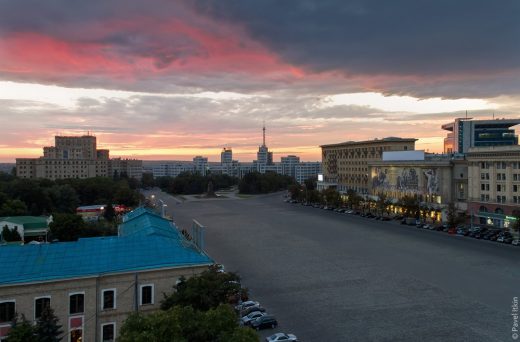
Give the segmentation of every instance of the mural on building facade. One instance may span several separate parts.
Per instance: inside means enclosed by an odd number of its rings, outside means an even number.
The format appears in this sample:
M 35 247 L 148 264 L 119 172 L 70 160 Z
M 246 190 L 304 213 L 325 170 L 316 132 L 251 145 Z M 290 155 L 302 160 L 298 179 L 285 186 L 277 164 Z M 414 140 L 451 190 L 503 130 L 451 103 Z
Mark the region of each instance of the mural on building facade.
M 395 192 L 422 195 L 432 195 L 439 194 L 440 188 L 439 173 L 437 169 L 407 168 L 398 168 L 394 167 L 390 168 L 383 168 L 377 167 L 373 169 L 372 176 L 372 187 L 375 192 L 383 191 L 384 192 Z
M 425 187 L 425 194 L 429 194 L 431 195 L 440 193 L 439 192 L 439 184 L 438 173 L 436 169 L 426 169 L 428 170 L 423 170 L 423 172 L 426 178 Z
M 398 191 L 403 192 L 417 193 L 419 189 L 419 179 L 417 171 L 413 168 L 403 168 L 400 173 L 397 177 L 396 188 Z

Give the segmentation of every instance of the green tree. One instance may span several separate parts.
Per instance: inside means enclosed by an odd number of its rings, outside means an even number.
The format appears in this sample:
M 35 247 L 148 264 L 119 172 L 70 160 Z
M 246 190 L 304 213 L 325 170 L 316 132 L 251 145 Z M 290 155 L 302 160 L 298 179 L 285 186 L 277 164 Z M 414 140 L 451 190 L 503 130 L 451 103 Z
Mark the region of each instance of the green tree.
M 104 217 L 107 221 L 112 222 L 113 222 L 116 215 L 114 207 L 113 208 L 112 204 L 107 204 L 105 207 L 103 214 Z
M 357 193 L 357 192 L 351 189 L 350 189 L 348 190 L 347 191 L 347 203 L 348 205 L 351 209 L 359 207 L 360 203 L 362 199 Z
M 13 199 L 9 200 L 6 200 L 4 204 L 1 206 L 0 211 L 0 216 L 18 216 L 27 215 L 28 212 L 26 204 L 22 201 L 18 199 Z
M 300 200 L 302 191 L 301 186 L 300 186 L 297 184 L 293 184 L 288 187 L 289 194 L 290 192 L 291 199 L 296 200 Z
M 17 228 L 15 227 L 14 229 L 10 230 L 6 224 L 2 229 L 2 240 L 9 242 L 21 241 L 22 239 L 21 235 L 19 233 Z
M 43 311 L 34 328 L 39 342 L 58 342 L 62 340 L 62 336 L 63 332 L 62 327 L 59 323 L 59 319 L 57 317 L 54 313 L 54 310 L 50 307 L 46 307 Z
M 8 333 L 7 342 L 38 342 L 39 340 L 35 334 L 35 330 L 32 324 L 26 319 L 23 314 L 20 321 L 16 316 L 11 328 Z
M 230 302 L 238 294 L 247 296 L 247 293 L 240 293 L 246 289 L 241 289 L 240 282 L 240 277 L 234 273 L 230 272 L 218 272 L 214 267 L 196 276 L 194 276 L 186 280 L 181 280 L 175 287 L 175 291 L 169 295 L 165 295 L 161 305 L 161 309 L 166 310 L 176 305 L 181 306 L 191 306 L 197 310 L 208 310 L 212 308 L 216 308 L 219 304 Z
M 175 306 L 166 311 L 161 311 L 146 315 L 137 313 L 131 314 L 125 321 L 120 331 L 118 341 L 123 342 L 147 342 L 151 341 L 158 342 L 182 341 L 197 342 L 218 341 L 249 342 L 258 341 L 258 336 L 253 330 L 247 329 L 251 332 L 245 332 L 243 327 L 239 327 L 236 319 L 236 315 L 229 305 L 219 305 L 218 307 L 205 311 L 198 311 L 189 306 Z
M 328 188 L 328 189 L 323 190 L 323 195 L 325 199 L 327 205 L 331 206 L 330 205 L 338 207 L 342 204 L 342 200 L 340 195 L 339 192 L 332 188 Z
M 305 179 L 304 183 L 307 190 L 310 191 L 315 190 L 316 188 L 317 177 L 312 177 Z
M 141 182 L 141 186 L 146 189 L 147 188 L 152 188 L 155 186 L 155 182 L 154 177 L 152 173 L 143 173 L 142 175 Z
M 49 226 L 51 234 L 53 239 L 57 239 L 61 241 L 75 241 L 80 237 L 84 236 L 85 230 L 85 223 L 80 215 L 72 214 L 56 213 L 58 214 L 53 215 L 53 221 Z

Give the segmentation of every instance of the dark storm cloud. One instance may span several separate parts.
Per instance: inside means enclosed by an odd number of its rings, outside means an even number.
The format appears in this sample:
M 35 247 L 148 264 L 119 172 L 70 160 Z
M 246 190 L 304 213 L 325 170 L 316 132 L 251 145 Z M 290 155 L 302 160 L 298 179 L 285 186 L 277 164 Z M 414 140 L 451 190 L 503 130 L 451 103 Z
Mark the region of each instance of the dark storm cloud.
M 514 0 L 499 1 L 489 0 L 441 0 L 347 1 L 343 0 L 287 1 L 266 0 L 262 1 L 198 1 L 199 9 L 217 18 L 242 23 L 253 36 L 279 53 L 290 62 L 317 70 L 341 69 L 348 73 L 403 75 L 427 75 L 471 73 L 479 74 L 516 69 L 520 67 L 520 1 Z

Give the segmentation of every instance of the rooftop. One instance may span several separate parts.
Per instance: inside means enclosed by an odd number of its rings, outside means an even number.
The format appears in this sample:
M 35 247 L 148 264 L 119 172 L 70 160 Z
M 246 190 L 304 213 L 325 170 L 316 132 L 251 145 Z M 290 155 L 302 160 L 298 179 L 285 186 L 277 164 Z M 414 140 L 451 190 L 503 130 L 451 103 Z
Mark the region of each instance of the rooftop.
M 33 229 L 42 228 L 48 228 L 48 217 L 38 216 L 10 216 L 8 217 L 0 217 L 0 222 L 4 222 L 3 221 L 21 225 L 24 229 L 28 229 L 35 228 Z
M 414 142 L 418 140 L 419 139 L 411 138 L 389 137 L 385 137 L 387 138 L 369 140 L 363 141 L 349 141 L 338 143 L 332 144 L 320 145 L 320 147 L 333 147 L 347 145 L 353 145 L 372 144 L 376 144 L 392 142 Z
M 0 287 L 15 284 L 62 280 L 115 273 L 210 264 L 214 262 L 205 253 L 198 250 L 192 243 L 187 241 L 171 222 L 144 208 L 140 208 L 128 214 L 119 228 L 120 236 L 86 238 L 73 242 L 63 242 L 46 244 L 0 247 L 0 260 L 10 260 L 4 263 L 0 275 Z

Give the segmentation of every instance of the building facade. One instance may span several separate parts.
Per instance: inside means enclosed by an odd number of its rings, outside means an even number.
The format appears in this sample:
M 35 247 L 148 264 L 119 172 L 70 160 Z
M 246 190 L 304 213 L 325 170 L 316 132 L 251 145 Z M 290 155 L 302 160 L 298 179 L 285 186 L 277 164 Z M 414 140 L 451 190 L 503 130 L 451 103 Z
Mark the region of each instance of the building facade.
M 473 219 L 474 223 L 479 224 L 492 225 L 496 227 L 505 228 L 510 227 L 515 220 L 516 222 L 516 216 L 520 216 L 520 146 L 508 146 L 500 147 L 492 147 L 470 148 L 466 156 L 468 163 L 468 181 L 469 185 L 468 212 Z
M 518 138 L 514 131 L 511 127 L 520 124 L 520 119 L 475 120 L 468 118 L 456 118 L 453 122 L 442 125 L 442 129 L 449 131 L 444 141 L 444 153 L 464 153 L 468 152 L 470 148 L 475 147 L 498 146 L 507 146 L 518 145 Z
M 139 178 L 142 176 L 142 160 L 114 159 L 109 159 L 109 150 L 101 149 L 97 149 L 96 136 L 85 135 L 87 136 L 55 136 L 55 146 L 43 147 L 43 156 L 39 158 L 16 158 L 16 172 L 18 177 L 23 178 L 44 178 L 53 180 L 57 179 L 78 178 L 105 177 L 112 177 L 116 171 L 118 174 L 125 173 L 130 177 Z
M 322 171 L 320 162 L 299 162 L 295 167 L 295 173 L 294 177 L 299 184 L 304 184 L 305 180 L 310 179 L 308 178 L 313 178 L 317 179 L 318 176 Z
M 448 206 L 452 203 L 459 212 L 466 212 L 468 187 L 467 165 L 463 155 L 427 154 L 422 151 L 404 151 L 400 152 L 383 152 L 383 157 L 381 161 L 369 163 L 369 172 L 371 179 L 369 186 L 369 194 L 375 199 L 384 196 L 395 204 L 405 196 L 416 198 L 418 203 L 424 212 L 424 216 L 436 221 L 446 220 Z
M 367 195 L 368 193 L 369 176 L 368 163 L 381 160 L 383 152 L 388 151 L 410 151 L 415 149 L 415 142 L 417 139 L 391 137 L 387 138 L 356 142 L 351 141 L 337 144 L 322 145 L 322 160 L 323 182 L 329 186 L 331 185 L 337 188 L 341 193 L 351 189 L 360 194 Z
M 8 335 L 15 313 L 22 314 L 29 320 L 36 320 L 46 306 L 53 307 L 64 332 L 63 341 L 77 342 L 84 341 L 115 341 L 126 317 L 133 312 L 150 312 L 159 309 L 162 293 L 171 293 L 174 285 L 182 277 L 190 277 L 206 270 L 213 262 L 207 255 L 190 242 L 167 220 L 141 207 L 126 215 L 117 236 L 81 239 L 77 241 L 47 244 L 0 247 L 0 259 L 13 261 L 6 265 L 0 275 L 0 340 Z

